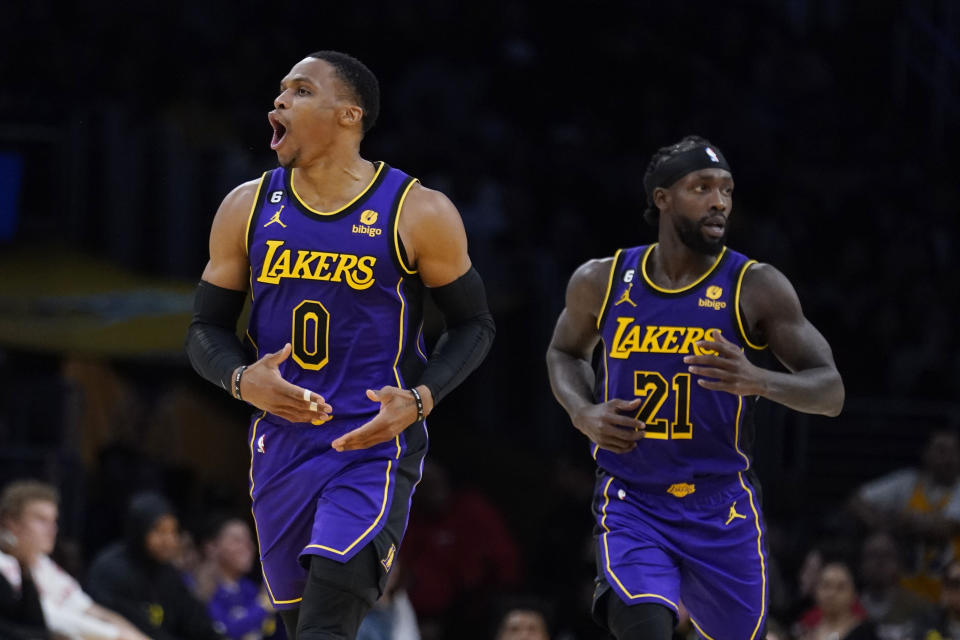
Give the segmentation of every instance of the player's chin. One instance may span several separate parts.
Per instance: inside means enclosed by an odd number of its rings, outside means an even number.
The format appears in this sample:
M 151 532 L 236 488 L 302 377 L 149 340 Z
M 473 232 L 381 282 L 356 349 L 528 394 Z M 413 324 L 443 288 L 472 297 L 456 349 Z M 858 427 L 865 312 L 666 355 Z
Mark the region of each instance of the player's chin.
M 717 236 L 703 234 L 701 237 L 702 239 L 704 252 L 710 255 L 718 255 L 724 246 L 726 239 L 726 232 L 721 236 L 717 237 Z
M 277 150 L 277 157 L 279 165 L 285 169 L 290 170 L 288 169 L 296 168 L 298 157 L 296 153 L 291 153 Z

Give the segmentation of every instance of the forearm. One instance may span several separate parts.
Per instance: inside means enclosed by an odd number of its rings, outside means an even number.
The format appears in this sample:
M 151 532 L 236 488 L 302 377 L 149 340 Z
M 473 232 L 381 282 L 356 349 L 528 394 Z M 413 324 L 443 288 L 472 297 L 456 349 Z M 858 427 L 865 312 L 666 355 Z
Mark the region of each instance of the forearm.
M 834 417 L 839 414 L 843 406 L 845 394 L 843 383 L 835 368 L 828 366 L 822 366 L 792 373 L 765 370 L 762 377 L 760 395 L 768 399 L 803 413 L 818 414 Z
M 494 320 L 487 307 L 486 296 L 482 281 L 475 269 L 471 268 L 468 272 L 450 284 L 434 289 L 432 293 L 435 302 L 443 314 L 448 327 L 440 337 L 417 384 L 429 389 L 433 405 L 437 404 L 481 364 L 491 347 L 496 332 Z
M 185 347 L 192 366 L 202 377 L 233 395 L 232 376 L 236 368 L 246 363 L 246 353 L 235 333 L 237 320 L 242 309 L 246 293 L 222 288 L 202 281 L 197 289 L 194 307 L 194 317 L 188 329 Z
M 582 359 L 552 347 L 547 350 L 547 364 L 549 379 L 552 391 L 556 399 L 572 419 L 576 412 L 584 407 L 595 403 L 593 387 L 595 380 L 595 374 L 589 362 Z
M 483 361 L 490 349 L 495 333 L 495 329 L 492 317 L 488 314 L 470 320 L 457 326 L 448 328 L 439 338 L 425 370 L 418 383 L 429 389 L 434 405 L 438 403 L 465 380 Z

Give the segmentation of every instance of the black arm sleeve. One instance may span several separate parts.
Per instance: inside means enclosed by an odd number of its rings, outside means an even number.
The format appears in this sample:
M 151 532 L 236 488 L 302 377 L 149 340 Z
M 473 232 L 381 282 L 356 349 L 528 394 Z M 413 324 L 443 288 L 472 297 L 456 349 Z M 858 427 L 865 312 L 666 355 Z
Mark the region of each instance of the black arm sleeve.
M 236 368 L 247 362 L 246 353 L 236 334 L 236 326 L 246 298 L 246 292 L 223 288 L 202 280 L 196 290 L 193 319 L 188 329 L 185 348 L 192 366 L 202 377 L 232 394 L 231 375 Z
M 423 384 L 429 388 L 436 405 L 478 367 L 489 351 L 495 335 L 495 323 L 489 311 L 483 282 L 478 272 L 473 267 L 452 283 L 431 290 L 432 297 L 445 319 L 446 329 L 440 336 L 418 384 Z

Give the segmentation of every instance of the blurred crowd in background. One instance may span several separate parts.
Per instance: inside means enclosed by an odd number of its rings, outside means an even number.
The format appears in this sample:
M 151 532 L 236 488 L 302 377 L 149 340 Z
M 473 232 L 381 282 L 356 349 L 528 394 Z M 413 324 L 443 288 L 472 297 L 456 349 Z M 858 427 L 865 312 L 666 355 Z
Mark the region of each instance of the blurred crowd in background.
M 168 542 L 148 564 L 162 567 L 183 608 L 234 638 L 270 637 L 277 626 L 262 597 L 247 492 L 249 410 L 192 373 L 180 348 L 213 214 L 228 190 L 274 166 L 266 117 L 281 77 L 304 55 L 321 48 L 345 50 L 365 61 L 381 79 L 382 116 L 361 147 L 366 158 L 385 160 L 449 195 L 465 219 L 472 258 L 486 283 L 499 334 L 486 364 L 431 415 L 432 449 L 390 592 L 365 626 L 366 637 L 500 638 L 598 638 L 588 610 L 594 572 L 590 503 L 594 475 L 586 444 L 551 397 L 542 358 L 570 275 L 582 261 L 656 239 L 642 221 L 644 168 L 655 149 L 695 132 L 723 149 L 738 182 L 729 245 L 784 272 L 796 286 L 806 314 L 829 339 L 847 387 L 848 406 L 835 421 L 798 415 L 766 403 L 759 408 L 755 452 L 769 528 L 771 638 L 815 638 L 827 627 L 871 619 L 880 638 L 960 638 L 960 496 L 957 485 L 960 380 L 950 355 L 957 352 L 958 125 L 960 114 L 960 9 L 947 0 L 848 2 L 754 0 L 712 5 L 689 1 L 543 5 L 512 0 L 493 5 L 427 1 L 406 3 L 182 2 L 135 6 L 103 0 L 62 7 L 46 0 L 5 6 L 0 41 L 0 485 L 33 477 L 58 490 L 60 533 L 56 547 L 29 552 L 50 557 L 89 594 L 99 621 L 123 630 L 156 629 L 156 610 L 111 599 L 103 585 L 112 563 L 144 546 L 140 538 L 160 522 Z M 241 608 L 258 620 L 242 633 L 229 625 Z M 427 337 L 438 334 L 436 315 L 428 315 Z M 205 637 L 171 629 L 172 638 Z

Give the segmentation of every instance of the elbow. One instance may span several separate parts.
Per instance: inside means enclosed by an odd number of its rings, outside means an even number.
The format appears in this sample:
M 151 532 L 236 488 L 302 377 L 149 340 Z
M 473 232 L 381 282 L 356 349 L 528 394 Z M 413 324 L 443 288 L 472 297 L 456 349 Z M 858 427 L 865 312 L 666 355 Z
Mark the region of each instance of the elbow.
M 823 414 L 831 418 L 839 416 L 843 408 L 845 400 L 845 389 L 842 380 L 838 374 L 835 381 L 831 383 L 832 394 L 830 394 L 830 402 Z

